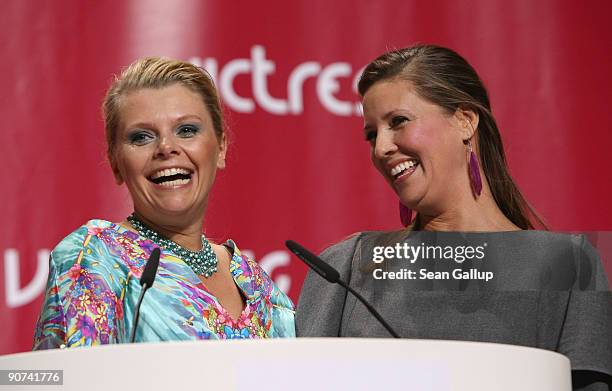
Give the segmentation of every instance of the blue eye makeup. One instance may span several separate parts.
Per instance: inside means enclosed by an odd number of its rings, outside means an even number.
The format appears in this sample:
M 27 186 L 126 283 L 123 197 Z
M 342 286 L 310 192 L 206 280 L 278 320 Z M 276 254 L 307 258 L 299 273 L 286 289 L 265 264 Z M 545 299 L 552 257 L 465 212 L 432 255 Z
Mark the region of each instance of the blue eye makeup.
M 199 133 L 200 129 L 201 128 L 197 125 L 191 124 L 186 124 L 178 127 L 177 131 L 176 131 L 179 136 L 182 137 L 187 138 L 192 137 L 198 133 Z
M 127 138 L 127 142 L 132 145 L 141 146 L 148 144 L 156 139 L 158 135 L 156 131 L 145 129 L 134 129 L 128 133 Z M 176 137 L 183 138 L 189 138 L 193 137 L 199 133 L 201 129 L 201 125 L 191 124 L 183 124 L 176 127 L 175 132 Z
M 152 140 L 154 139 L 154 135 L 147 131 L 141 130 L 133 130 L 128 136 L 128 140 L 130 144 L 135 145 L 144 145 L 148 143 Z

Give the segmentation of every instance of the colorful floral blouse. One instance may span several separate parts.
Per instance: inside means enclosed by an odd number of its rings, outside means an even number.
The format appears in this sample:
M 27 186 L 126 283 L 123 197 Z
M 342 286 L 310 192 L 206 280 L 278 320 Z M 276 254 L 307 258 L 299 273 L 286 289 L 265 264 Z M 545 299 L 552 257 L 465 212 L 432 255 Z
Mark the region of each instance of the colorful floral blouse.
M 91 220 L 65 238 L 51 253 L 49 277 L 43 307 L 36 328 L 33 350 L 41 349 L 129 342 L 135 306 L 141 290 L 139 280 L 145 264 L 155 244 L 134 232 L 105 220 Z M 233 241 L 229 240 L 226 245 L 233 253 L 230 263 L 230 271 L 246 302 L 245 308 L 237 320 L 233 320 L 188 265 L 171 252 L 163 250 L 154 285 L 147 291 L 141 306 L 135 340 L 144 342 L 178 340 L 295 337 L 293 303 L 272 281 L 256 262 L 242 254 Z

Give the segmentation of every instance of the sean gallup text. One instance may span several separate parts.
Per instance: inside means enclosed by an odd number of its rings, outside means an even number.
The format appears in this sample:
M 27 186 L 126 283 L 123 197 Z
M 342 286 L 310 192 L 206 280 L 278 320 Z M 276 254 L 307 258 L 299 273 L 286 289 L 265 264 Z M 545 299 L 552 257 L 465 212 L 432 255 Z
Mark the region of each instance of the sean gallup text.
M 375 269 L 373 272 L 373 278 L 377 280 L 385 280 L 389 279 L 398 280 L 478 280 L 491 281 L 494 277 L 494 272 L 490 271 L 480 271 L 474 268 L 465 270 L 457 268 L 450 271 L 439 271 L 433 272 L 423 268 L 417 271 L 403 268 L 397 271 L 384 271 L 381 269 Z

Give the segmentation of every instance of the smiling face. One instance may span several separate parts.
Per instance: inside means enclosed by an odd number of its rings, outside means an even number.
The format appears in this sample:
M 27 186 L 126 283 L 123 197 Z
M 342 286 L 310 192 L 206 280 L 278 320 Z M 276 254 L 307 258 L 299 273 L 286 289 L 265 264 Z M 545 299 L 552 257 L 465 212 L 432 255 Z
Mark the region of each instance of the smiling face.
M 417 95 L 411 82 L 402 80 L 393 79 L 380 81 L 369 88 L 363 97 L 364 121 L 365 135 L 372 145 L 372 160 L 375 166 L 390 184 L 399 197 L 401 202 L 409 208 L 426 213 L 437 213 L 452 206 L 458 195 L 464 195 L 470 188 L 467 172 L 466 148 L 463 142 L 470 137 L 469 130 L 462 126 L 459 114 L 448 114 L 440 107 L 423 99 Z
M 133 199 L 135 211 L 147 220 L 160 224 L 166 224 L 188 216 L 194 219 L 203 218 L 209 192 L 215 179 L 216 170 L 225 166 L 226 136 L 218 137 L 215 133 L 210 115 L 200 95 L 178 83 L 161 88 L 144 88 L 129 92 L 120 98 L 119 109 L 120 124 L 116 136 L 116 144 L 111 153 L 111 164 L 118 184 L 125 183 Z

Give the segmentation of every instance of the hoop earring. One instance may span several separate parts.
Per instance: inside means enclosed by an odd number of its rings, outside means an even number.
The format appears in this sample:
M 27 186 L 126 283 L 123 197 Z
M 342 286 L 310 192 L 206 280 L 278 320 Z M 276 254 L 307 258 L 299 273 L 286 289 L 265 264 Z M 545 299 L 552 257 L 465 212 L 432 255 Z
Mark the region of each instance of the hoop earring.
M 482 189 L 482 181 L 480 173 L 480 169 L 477 156 L 476 155 L 472 148 L 471 141 L 472 140 L 468 140 L 467 144 L 468 148 L 468 170 L 471 187 L 473 193 L 476 198 L 480 196 Z
M 407 207 L 400 202 L 399 205 L 400 220 L 402 224 L 404 227 L 408 227 L 410 224 L 412 220 L 412 210 Z

